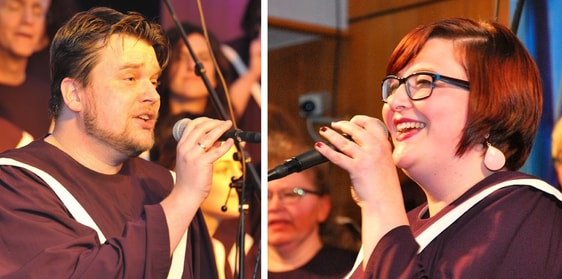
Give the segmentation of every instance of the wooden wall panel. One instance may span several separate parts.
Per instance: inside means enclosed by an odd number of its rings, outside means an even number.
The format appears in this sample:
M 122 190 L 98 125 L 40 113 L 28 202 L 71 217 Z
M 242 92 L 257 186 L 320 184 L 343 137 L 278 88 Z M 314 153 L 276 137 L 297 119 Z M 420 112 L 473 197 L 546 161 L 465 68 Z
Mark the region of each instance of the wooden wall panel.
M 308 93 L 321 91 L 328 92 L 332 92 L 332 83 L 334 79 L 334 41 L 323 39 L 294 47 L 285 48 L 268 52 L 268 98 L 269 102 L 282 107 L 289 113 L 303 130 L 306 130 L 305 119 L 299 116 L 298 97 Z

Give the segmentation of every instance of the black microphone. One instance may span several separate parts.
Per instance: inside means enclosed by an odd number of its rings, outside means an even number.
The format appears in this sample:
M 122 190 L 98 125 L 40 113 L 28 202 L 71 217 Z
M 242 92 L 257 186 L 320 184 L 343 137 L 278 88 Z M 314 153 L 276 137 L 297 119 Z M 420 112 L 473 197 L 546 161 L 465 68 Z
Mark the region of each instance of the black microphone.
M 283 163 L 268 171 L 268 181 L 270 181 L 284 177 L 295 172 L 300 172 L 307 169 L 328 161 L 328 159 L 324 156 L 314 149 L 312 149 L 301 154 L 291 158 L 287 160 Z M 389 134 L 387 129 L 383 122 L 379 120 L 386 133 L 387 138 Z M 352 140 L 349 135 L 343 134 L 343 136 L 350 140 Z M 331 144 L 330 147 L 334 148 Z
M 261 134 L 258 132 L 247 132 L 239 130 L 232 130 L 226 132 L 218 138 L 221 141 L 225 141 L 229 138 L 240 139 L 240 141 L 251 143 L 257 143 L 261 142 Z M 179 141 L 183 133 L 188 121 L 192 120 L 188 118 L 183 118 L 174 124 L 172 133 L 175 140 Z
M 279 165 L 272 169 L 268 171 L 268 181 L 278 179 L 286 176 L 295 172 L 299 172 L 315 166 L 328 161 L 328 159 L 314 149 L 312 149 L 301 154 L 286 160 L 283 164 Z

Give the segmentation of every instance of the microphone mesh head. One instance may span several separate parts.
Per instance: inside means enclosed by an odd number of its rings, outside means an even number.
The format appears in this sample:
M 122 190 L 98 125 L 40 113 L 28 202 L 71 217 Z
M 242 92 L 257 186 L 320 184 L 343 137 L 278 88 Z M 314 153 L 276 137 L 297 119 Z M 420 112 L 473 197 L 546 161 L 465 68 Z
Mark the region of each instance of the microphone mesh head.
M 178 141 L 180 140 L 186 125 L 187 125 L 187 122 L 191 119 L 185 118 L 183 118 L 175 123 L 173 127 L 172 133 L 175 140 Z
M 389 132 L 386 126 L 383 121 L 377 118 L 376 118 L 383 128 L 386 133 L 387 138 L 389 136 Z

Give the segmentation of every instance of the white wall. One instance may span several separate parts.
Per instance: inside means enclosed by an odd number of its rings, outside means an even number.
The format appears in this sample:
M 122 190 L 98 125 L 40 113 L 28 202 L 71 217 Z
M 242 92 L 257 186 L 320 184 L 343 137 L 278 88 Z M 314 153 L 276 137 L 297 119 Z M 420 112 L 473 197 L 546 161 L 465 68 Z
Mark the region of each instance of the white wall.
M 347 29 L 348 25 L 348 13 L 347 0 L 267 0 L 267 9 L 268 17 L 292 21 L 309 25 L 317 25 L 324 28 L 337 28 L 342 31 Z M 267 33 L 268 41 L 267 48 L 270 50 L 305 43 L 319 38 L 319 35 L 304 32 L 300 32 L 269 26 Z
M 268 0 L 268 16 L 273 17 L 290 20 L 298 22 L 332 28 L 338 28 L 341 30 L 347 30 L 347 0 Z

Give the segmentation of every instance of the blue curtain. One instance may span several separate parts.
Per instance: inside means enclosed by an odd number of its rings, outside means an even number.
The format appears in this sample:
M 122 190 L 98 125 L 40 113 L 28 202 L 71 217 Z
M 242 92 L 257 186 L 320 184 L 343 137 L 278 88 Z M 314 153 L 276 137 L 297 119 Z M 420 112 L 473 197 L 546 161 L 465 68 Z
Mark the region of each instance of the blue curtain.
M 541 177 L 554 185 L 558 185 L 551 157 L 551 133 L 555 122 L 560 117 L 562 104 L 560 96 L 562 92 L 561 84 L 562 72 L 562 0 L 530 0 L 519 2 L 523 0 L 511 0 L 511 12 L 512 24 L 518 3 L 523 3 L 521 17 L 516 31 L 518 36 L 525 45 L 536 61 L 540 71 L 543 82 L 544 96 L 543 114 L 531 155 L 521 171 Z

